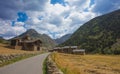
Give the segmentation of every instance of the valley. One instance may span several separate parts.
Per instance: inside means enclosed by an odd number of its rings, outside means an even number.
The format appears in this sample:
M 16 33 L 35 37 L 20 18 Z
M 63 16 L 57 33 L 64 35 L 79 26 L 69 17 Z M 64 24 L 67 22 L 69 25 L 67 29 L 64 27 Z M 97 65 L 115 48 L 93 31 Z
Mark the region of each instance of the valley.
M 0 0 L 0 56 L 0 74 L 120 74 L 120 0 L 28 0 Z

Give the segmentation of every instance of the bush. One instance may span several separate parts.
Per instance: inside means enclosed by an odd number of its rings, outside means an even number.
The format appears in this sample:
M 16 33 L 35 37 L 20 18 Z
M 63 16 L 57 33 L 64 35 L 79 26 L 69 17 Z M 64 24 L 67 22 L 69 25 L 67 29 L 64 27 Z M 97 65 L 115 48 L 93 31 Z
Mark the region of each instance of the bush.
M 119 53 L 120 55 L 120 49 L 115 49 L 114 52 L 114 54 L 118 55 Z
M 109 48 L 105 48 L 104 51 L 105 54 L 113 54 L 113 51 Z

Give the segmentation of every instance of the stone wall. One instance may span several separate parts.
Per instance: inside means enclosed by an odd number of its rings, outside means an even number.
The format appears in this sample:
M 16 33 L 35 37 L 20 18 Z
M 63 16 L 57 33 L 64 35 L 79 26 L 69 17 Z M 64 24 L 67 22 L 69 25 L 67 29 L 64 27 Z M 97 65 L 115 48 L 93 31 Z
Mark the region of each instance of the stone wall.
M 50 55 L 49 55 L 47 59 L 47 74 L 62 74 L 64 73 L 60 70 L 52 59 Z
M 23 59 L 23 58 L 36 55 L 35 53 L 28 53 L 30 54 L 26 53 L 22 53 L 24 54 L 12 54 L 0 55 L 0 66 L 2 66 L 6 64 L 8 64 L 8 62 L 11 62 L 9 61 L 14 62 L 15 62 L 15 60 Z

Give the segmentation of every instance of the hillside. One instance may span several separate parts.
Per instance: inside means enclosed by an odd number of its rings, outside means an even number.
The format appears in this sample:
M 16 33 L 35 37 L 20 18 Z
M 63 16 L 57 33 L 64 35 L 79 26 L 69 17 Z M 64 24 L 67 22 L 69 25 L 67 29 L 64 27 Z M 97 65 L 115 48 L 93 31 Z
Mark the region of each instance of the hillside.
M 67 34 L 59 38 L 55 39 L 55 42 L 58 44 L 60 44 L 64 42 L 69 39 L 72 34 Z
M 10 42 L 6 40 L 2 37 L 0 37 L 0 43 L 8 44 L 6 43 Z
M 36 31 L 34 29 L 30 29 L 28 30 L 24 33 L 14 38 L 20 38 L 25 36 L 28 35 L 33 39 L 39 39 L 43 42 L 43 46 L 50 48 L 54 47 L 56 45 L 55 41 L 51 39 L 48 35 L 44 34 L 40 34 Z
M 116 54 L 120 54 L 120 50 L 119 46 L 120 48 L 119 40 L 120 42 L 119 38 L 120 40 L 120 10 L 116 10 L 116 11 L 100 16 L 97 17 L 91 20 L 84 24 L 72 35 L 70 39 L 69 39 L 65 42 L 62 44 L 61 44 L 62 46 L 67 45 L 77 45 L 81 47 L 79 48 L 83 48 L 86 49 L 87 52 L 96 53 L 114 54 L 112 53 Z M 117 41 L 118 39 L 119 41 Z
M 0 43 L 3 43 L 4 40 L 3 37 L 0 37 Z

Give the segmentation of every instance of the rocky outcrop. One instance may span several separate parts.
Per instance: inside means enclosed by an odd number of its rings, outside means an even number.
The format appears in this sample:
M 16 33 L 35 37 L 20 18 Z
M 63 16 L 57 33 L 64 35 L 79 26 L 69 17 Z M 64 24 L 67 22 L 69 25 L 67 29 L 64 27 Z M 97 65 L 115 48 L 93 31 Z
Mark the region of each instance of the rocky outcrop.
M 52 59 L 50 55 L 49 55 L 47 59 L 47 74 L 63 74 L 63 72 L 58 68 L 56 64 Z

